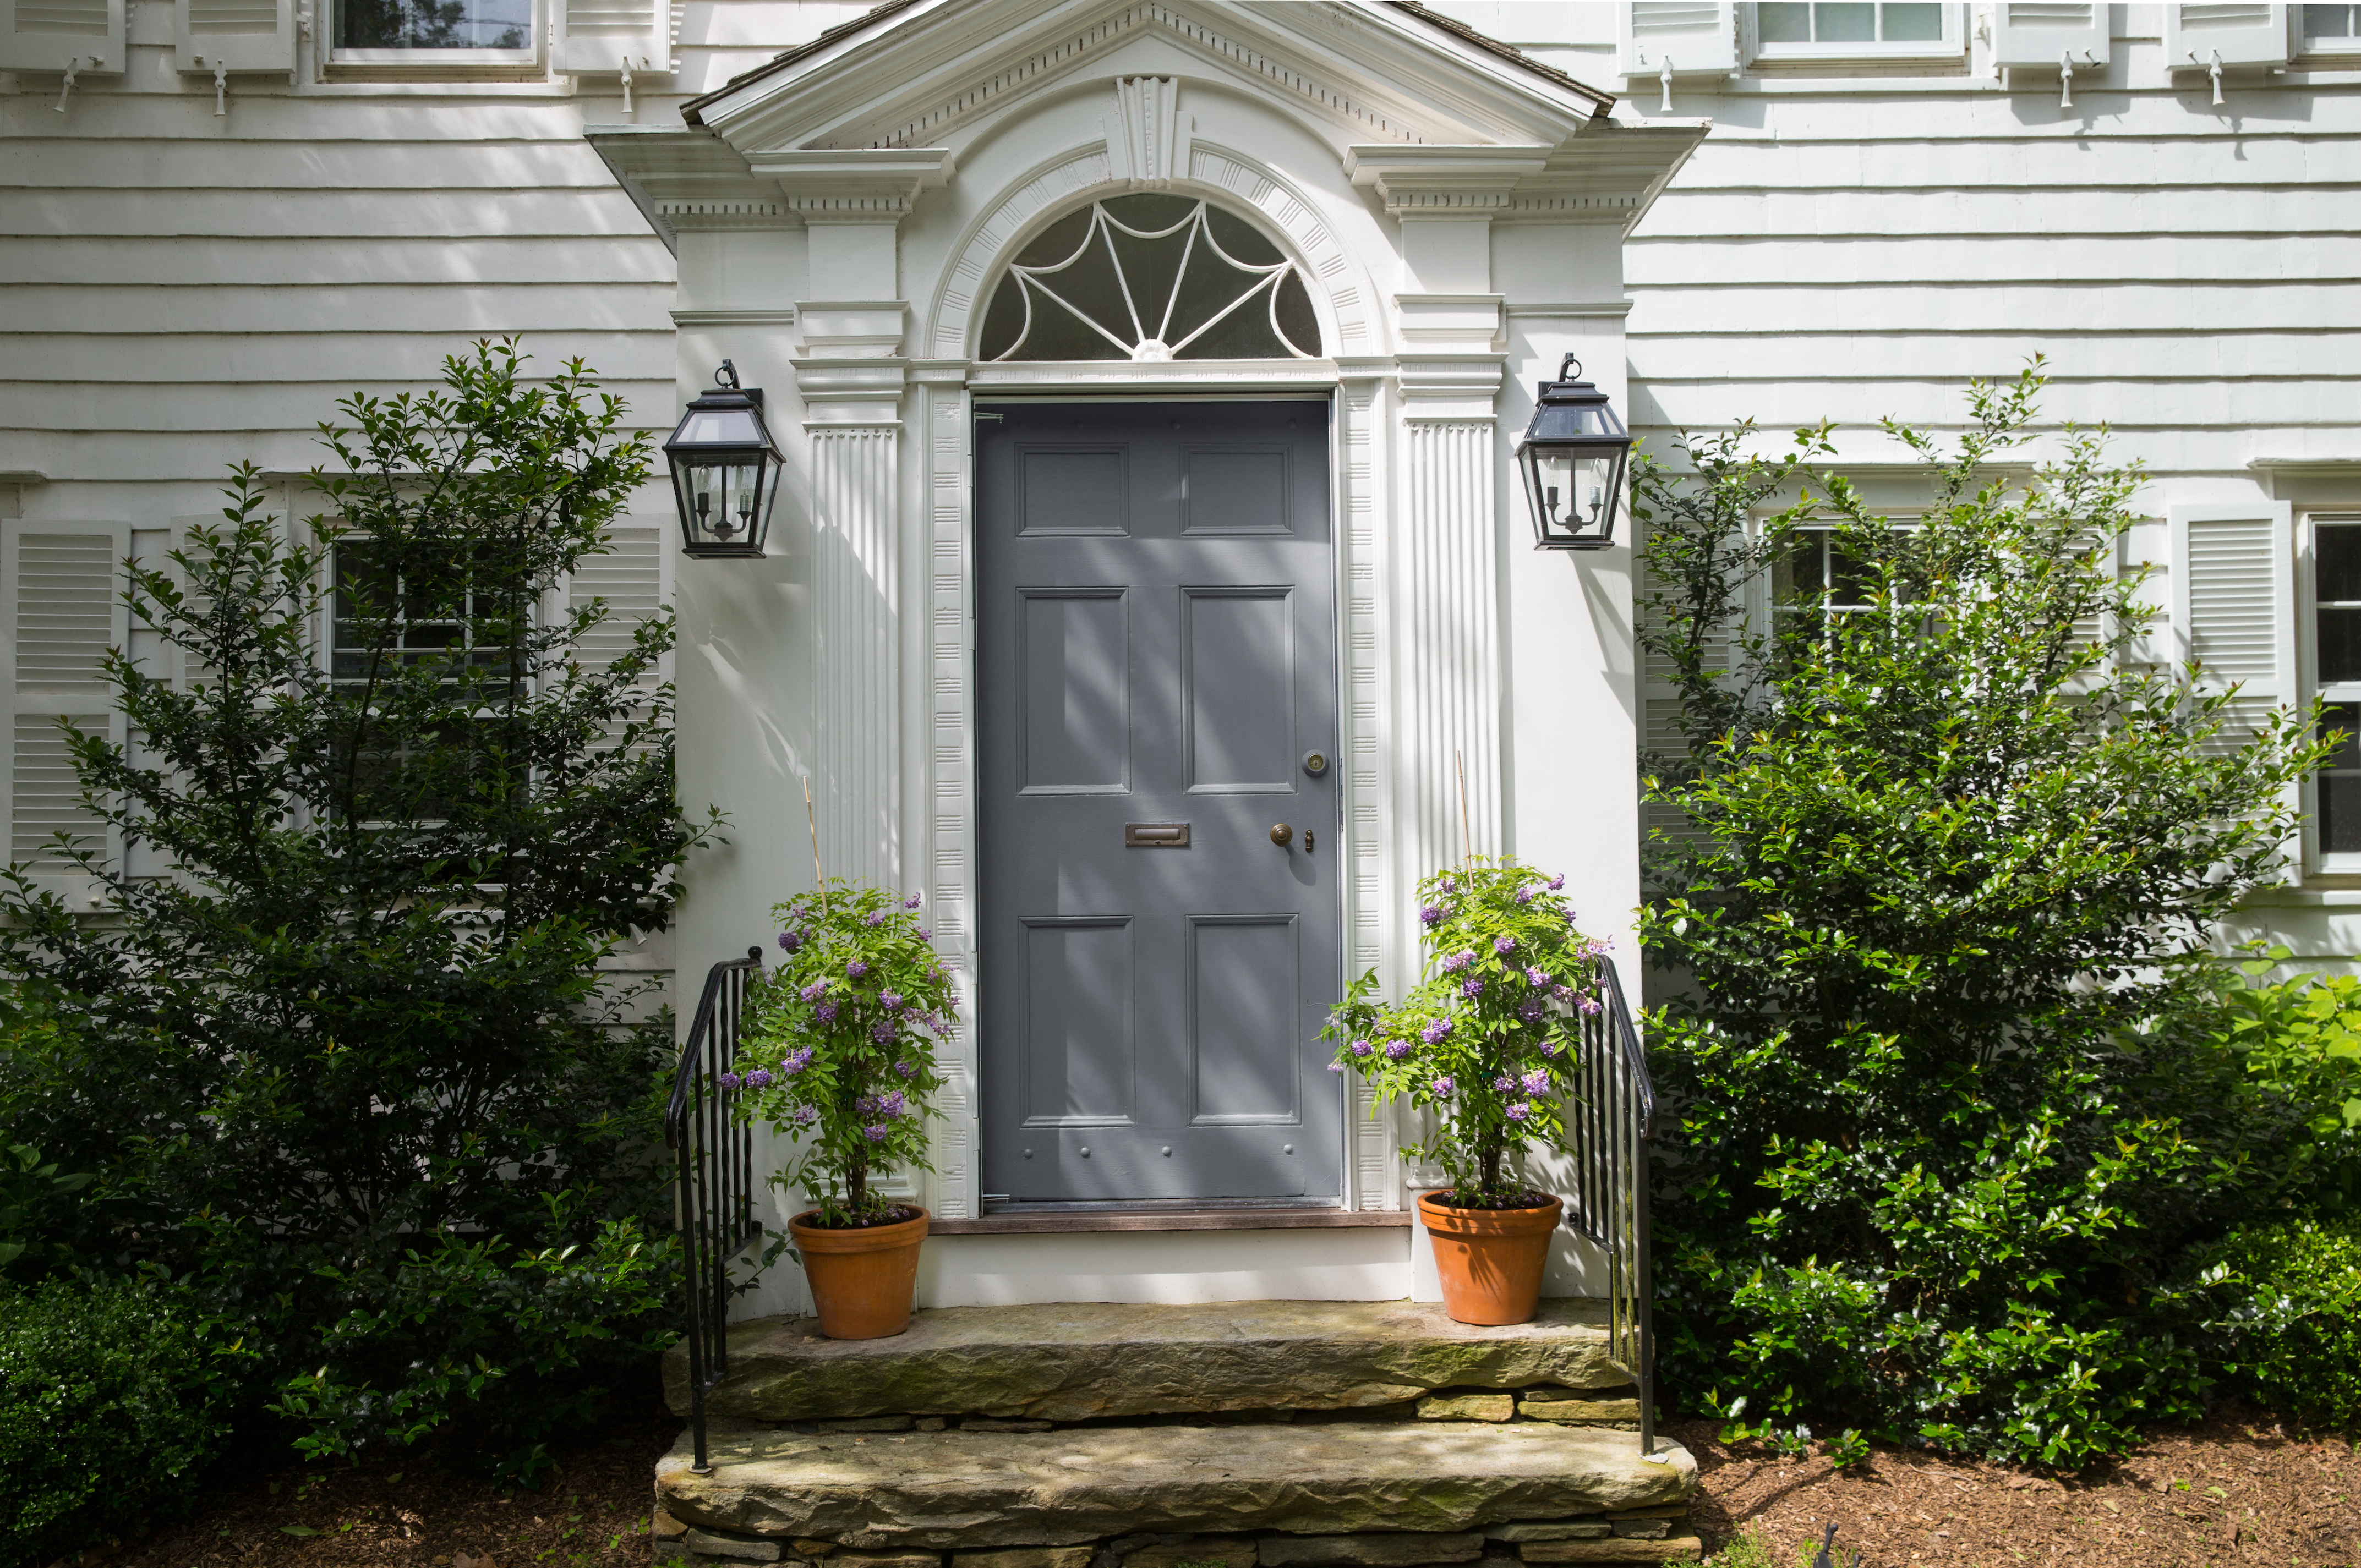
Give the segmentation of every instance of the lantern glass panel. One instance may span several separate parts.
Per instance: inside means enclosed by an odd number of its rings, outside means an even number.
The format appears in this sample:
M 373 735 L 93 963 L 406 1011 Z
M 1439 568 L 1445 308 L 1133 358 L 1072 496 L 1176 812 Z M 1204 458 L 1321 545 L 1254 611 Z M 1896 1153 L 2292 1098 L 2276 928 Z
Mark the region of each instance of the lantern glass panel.
M 748 457 L 739 454 L 739 460 L 713 460 L 690 457 L 677 458 L 675 470 L 680 510 L 693 543 L 758 551 L 770 498 L 767 490 L 776 483 L 777 468 L 759 455 Z
M 765 444 L 765 432 L 751 405 L 702 410 L 693 409 L 684 418 L 672 439 L 672 444 L 714 446 L 741 445 L 754 446 Z

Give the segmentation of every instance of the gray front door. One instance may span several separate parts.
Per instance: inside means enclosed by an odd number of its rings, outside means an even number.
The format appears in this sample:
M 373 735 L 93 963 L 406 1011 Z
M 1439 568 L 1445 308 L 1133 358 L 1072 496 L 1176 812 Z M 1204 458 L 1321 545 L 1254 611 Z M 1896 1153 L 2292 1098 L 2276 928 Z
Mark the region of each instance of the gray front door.
M 981 739 L 982 1149 L 985 1192 L 1017 1201 L 1323 1199 L 1341 1193 L 1342 1091 L 1317 1033 L 1336 995 L 1340 970 L 1334 624 L 1325 402 L 1003 404 L 979 413 L 977 452 Z

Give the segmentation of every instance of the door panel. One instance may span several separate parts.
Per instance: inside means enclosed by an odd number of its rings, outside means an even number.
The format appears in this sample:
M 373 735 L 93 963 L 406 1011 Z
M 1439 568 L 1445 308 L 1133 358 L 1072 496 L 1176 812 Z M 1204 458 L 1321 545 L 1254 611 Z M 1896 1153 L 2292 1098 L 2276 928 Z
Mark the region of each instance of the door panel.
M 1299 1080 L 1290 1040 L 1300 981 L 1296 921 L 1281 917 L 1199 917 L 1191 920 L 1191 1050 L 1194 1125 L 1291 1124 L 1299 1119 Z
M 1025 590 L 1019 593 L 1022 680 L 1016 722 L 1025 746 L 1024 792 L 1121 791 L 1126 786 L 1128 758 L 1128 665 L 1122 591 L 1081 592 Z
M 1226 590 L 1184 589 L 1182 710 L 1187 751 L 1184 776 L 1190 792 L 1287 794 L 1297 768 L 1293 708 L 1294 606 L 1285 589 Z
M 1305 752 L 1336 753 L 1335 643 L 1324 402 L 1002 404 L 978 422 L 977 459 L 983 1159 L 985 1191 L 1028 1201 L 1332 1198 L 1340 1193 L 1343 1093 L 1316 1035 L 1338 992 L 1340 923 L 1335 771 L 1304 773 Z
M 1192 450 L 1186 455 L 1183 483 L 1184 532 L 1191 535 L 1223 533 L 1282 534 L 1290 532 L 1289 512 L 1288 454 L 1282 447 L 1261 450 Z
M 1025 536 L 1121 534 L 1126 532 L 1126 485 L 1122 447 L 1035 447 L 1022 454 L 1018 528 Z
M 1128 920 L 1117 919 L 1031 920 L 1025 923 L 1026 963 L 1023 1025 L 1026 1123 L 1029 1125 L 1096 1124 L 1128 1121 L 1132 1089 L 1133 958 Z

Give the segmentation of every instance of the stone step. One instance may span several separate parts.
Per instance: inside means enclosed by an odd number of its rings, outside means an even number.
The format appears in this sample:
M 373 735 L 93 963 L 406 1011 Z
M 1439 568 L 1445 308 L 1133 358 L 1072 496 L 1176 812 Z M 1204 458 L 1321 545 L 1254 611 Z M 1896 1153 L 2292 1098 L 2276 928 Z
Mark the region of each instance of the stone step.
M 729 1376 L 707 1397 L 709 1415 L 776 1422 L 892 1415 L 971 1415 L 1058 1421 L 1253 1409 L 1344 1409 L 1402 1403 L 1439 1388 L 1621 1387 L 1631 1379 L 1609 1362 L 1606 1303 L 1586 1299 L 1547 1299 L 1532 1322 L 1493 1329 L 1453 1322 L 1438 1306 L 1400 1302 L 1262 1301 L 1180 1305 L 1070 1303 L 939 1309 L 915 1312 L 909 1331 L 890 1339 L 837 1342 L 819 1337 L 816 1319 L 769 1318 L 730 1329 Z M 667 1396 L 675 1412 L 687 1415 L 686 1350 L 677 1346 L 666 1359 Z
M 672 1517 L 693 1527 L 861 1550 L 952 1551 L 983 1547 L 1063 1546 L 1147 1531 L 1339 1536 L 1365 1532 L 1470 1532 L 1502 1524 L 1664 1509 L 1684 1503 L 1696 1486 L 1696 1463 L 1686 1450 L 1659 1438 L 1655 1453 L 1642 1457 L 1634 1433 L 1540 1422 L 1507 1424 L 1334 1422 L 1314 1425 L 1100 1426 L 1041 1432 L 943 1431 L 885 1435 L 812 1434 L 740 1425 L 717 1426 L 709 1434 L 711 1475 L 695 1475 L 686 1435 L 656 1467 L 657 1501 Z

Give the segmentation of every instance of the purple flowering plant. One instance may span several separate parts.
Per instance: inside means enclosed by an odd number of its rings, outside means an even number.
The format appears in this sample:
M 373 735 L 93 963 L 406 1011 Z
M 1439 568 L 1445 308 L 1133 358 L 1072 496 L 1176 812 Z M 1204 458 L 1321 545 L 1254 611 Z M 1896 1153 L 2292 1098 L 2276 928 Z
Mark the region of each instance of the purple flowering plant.
M 874 1179 L 903 1170 L 930 1169 L 927 1124 L 931 1098 L 942 1086 L 934 1049 L 950 1034 L 957 1003 L 953 983 L 915 914 L 920 900 L 831 877 L 822 888 L 777 905 L 772 913 L 783 927 L 783 961 L 750 985 L 741 1037 L 738 1114 L 793 1135 L 792 1153 L 774 1184 L 801 1187 L 822 1226 L 840 1228 L 879 1222 L 895 1207 L 873 1190 Z
M 1401 1099 L 1430 1114 L 1433 1134 L 1403 1152 L 1442 1168 L 1452 1187 L 1437 1200 L 1459 1207 L 1517 1207 L 1530 1201 L 1523 1165 L 1528 1150 L 1564 1146 L 1563 1098 L 1569 1089 L 1580 1042 L 1581 1021 L 1605 947 L 1576 930 L 1560 891 L 1564 883 L 1508 858 L 1477 857 L 1424 880 L 1417 894 L 1426 959 L 1421 981 L 1397 1003 L 1380 998 L 1374 970 L 1351 985 L 1322 1036 L 1338 1045 L 1337 1063 L 1368 1081 L 1380 1106 Z

